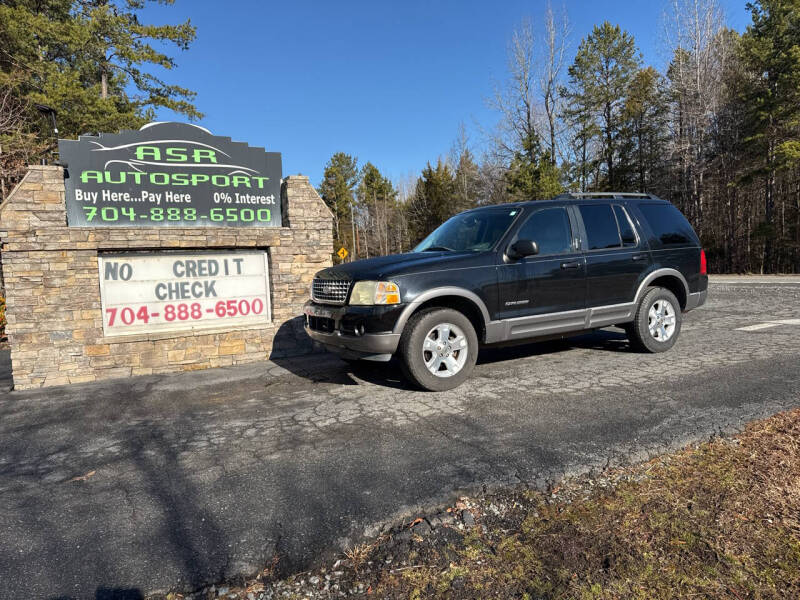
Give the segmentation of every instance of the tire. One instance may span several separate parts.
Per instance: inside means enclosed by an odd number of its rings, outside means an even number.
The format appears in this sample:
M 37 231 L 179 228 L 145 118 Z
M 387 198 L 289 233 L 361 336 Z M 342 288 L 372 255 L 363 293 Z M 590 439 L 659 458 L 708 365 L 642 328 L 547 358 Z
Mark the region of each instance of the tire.
M 416 313 L 409 320 L 404 329 L 399 345 L 402 369 L 408 379 L 423 389 L 430 391 L 446 391 L 459 386 L 468 378 L 474 367 L 478 352 L 478 340 L 474 327 L 467 317 L 456 310 L 445 308 L 431 308 Z M 447 344 L 439 344 L 440 337 L 449 331 Z
M 624 326 L 626 332 L 632 348 L 640 352 L 658 353 L 667 351 L 674 346 L 680 333 L 682 318 L 680 303 L 672 292 L 665 288 L 659 287 L 650 287 L 646 291 L 636 310 L 634 321 Z M 655 333 L 651 333 L 651 325 L 654 325 L 653 329 Z

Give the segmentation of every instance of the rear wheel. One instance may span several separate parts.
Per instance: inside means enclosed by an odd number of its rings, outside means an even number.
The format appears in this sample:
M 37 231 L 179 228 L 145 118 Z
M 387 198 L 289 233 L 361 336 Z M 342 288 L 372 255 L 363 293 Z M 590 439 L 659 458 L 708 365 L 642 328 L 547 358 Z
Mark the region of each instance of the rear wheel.
M 430 391 L 443 391 L 455 388 L 467 379 L 475 365 L 478 349 L 478 341 L 474 327 L 467 317 L 456 310 L 445 308 L 430 308 L 413 315 L 405 327 L 399 346 L 403 371 L 408 378 L 419 386 Z
M 665 288 L 657 287 L 651 287 L 645 293 L 637 308 L 634 321 L 624 326 L 632 347 L 637 350 L 654 353 L 663 352 L 670 349 L 676 342 L 680 332 L 682 321 L 680 303 L 672 292 Z

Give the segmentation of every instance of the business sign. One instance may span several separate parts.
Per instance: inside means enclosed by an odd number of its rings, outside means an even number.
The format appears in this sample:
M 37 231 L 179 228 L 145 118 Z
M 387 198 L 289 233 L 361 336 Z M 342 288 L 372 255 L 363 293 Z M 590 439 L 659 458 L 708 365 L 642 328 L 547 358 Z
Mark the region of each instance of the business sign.
M 98 257 L 104 335 L 109 336 L 128 335 L 169 331 L 188 331 L 246 326 L 263 326 L 271 322 L 268 277 L 267 255 L 264 251 L 199 252 L 175 252 L 103 254 Z
M 77 140 L 59 140 L 60 162 L 66 166 L 66 201 L 68 226 L 75 227 L 278 227 L 282 224 L 280 195 L 281 155 L 215 135 L 198 126 L 179 123 L 152 123 L 139 130 L 95 136 L 82 136 Z

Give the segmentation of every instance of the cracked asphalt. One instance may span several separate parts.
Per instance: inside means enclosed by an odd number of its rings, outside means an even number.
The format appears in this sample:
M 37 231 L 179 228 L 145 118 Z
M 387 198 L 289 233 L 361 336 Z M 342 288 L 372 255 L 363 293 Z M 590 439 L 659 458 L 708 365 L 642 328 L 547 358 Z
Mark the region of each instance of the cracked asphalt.
M 353 368 L 328 354 L 182 375 L 143 378 L 35 391 L 0 392 L 0 598 L 131 598 L 158 591 L 189 590 L 262 567 L 276 554 L 284 571 L 305 568 L 407 516 L 453 499 L 458 493 L 502 485 L 544 486 L 565 475 L 643 459 L 716 434 L 738 431 L 746 422 L 800 405 L 800 324 L 737 332 L 736 327 L 800 317 L 800 277 L 713 277 L 707 305 L 685 316 L 681 338 L 671 352 L 659 355 L 632 354 L 621 331 L 612 328 L 570 340 L 483 351 L 472 379 L 459 389 L 437 394 L 411 391 L 394 364 L 367 364 Z M 0 359 L 0 383 L 10 384 L 7 352 Z

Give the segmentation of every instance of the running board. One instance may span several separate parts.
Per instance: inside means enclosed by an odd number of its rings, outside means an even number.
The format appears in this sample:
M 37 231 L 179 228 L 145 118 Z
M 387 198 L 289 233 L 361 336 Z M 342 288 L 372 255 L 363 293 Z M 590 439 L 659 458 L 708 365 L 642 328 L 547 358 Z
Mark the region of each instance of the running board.
M 636 303 L 631 303 L 620 304 L 522 317 L 490 322 L 487 327 L 486 334 L 486 343 L 494 343 L 520 339 L 531 338 L 575 331 L 583 331 L 628 322 L 633 320 Z

